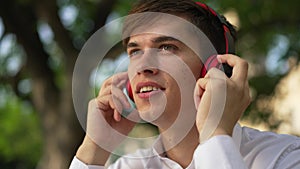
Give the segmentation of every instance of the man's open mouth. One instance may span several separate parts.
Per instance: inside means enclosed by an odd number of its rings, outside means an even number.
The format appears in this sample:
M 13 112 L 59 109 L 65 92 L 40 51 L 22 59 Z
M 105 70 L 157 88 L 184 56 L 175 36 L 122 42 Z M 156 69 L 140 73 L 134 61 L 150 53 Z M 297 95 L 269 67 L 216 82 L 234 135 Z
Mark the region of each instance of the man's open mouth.
M 159 88 L 151 86 L 145 86 L 141 88 L 139 92 L 140 93 L 144 93 L 148 92 L 155 91 L 159 90 Z
M 137 85 L 137 93 L 147 93 L 155 91 L 157 91 L 161 90 L 162 91 L 166 89 L 162 87 L 155 83 L 151 82 L 147 82 L 145 83 L 141 83 Z

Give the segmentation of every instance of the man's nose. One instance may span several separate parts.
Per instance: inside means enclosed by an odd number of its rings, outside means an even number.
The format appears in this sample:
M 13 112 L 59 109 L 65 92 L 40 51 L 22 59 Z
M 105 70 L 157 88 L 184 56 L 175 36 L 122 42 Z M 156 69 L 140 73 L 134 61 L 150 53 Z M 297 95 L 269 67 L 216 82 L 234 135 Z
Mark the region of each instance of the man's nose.
M 150 74 L 154 75 L 158 74 L 159 70 L 158 68 L 152 67 L 144 67 L 140 69 L 140 71 L 139 69 L 137 73 L 140 74 Z
M 140 61 L 137 67 L 137 74 L 149 74 L 156 75 L 159 71 L 158 67 L 159 65 L 159 55 L 158 57 L 157 49 L 149 49 L 144 52 L 142 58 L 141 56 Z

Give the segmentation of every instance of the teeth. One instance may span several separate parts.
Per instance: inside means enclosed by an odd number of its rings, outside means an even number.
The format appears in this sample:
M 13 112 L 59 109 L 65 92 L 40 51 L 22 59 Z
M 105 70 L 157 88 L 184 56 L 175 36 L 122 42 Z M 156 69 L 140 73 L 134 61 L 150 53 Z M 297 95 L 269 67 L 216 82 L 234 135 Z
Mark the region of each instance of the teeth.
M 157 87 L 149 86 L 145 86 L 140 89 L 140 93 L 145 92 L 157 91 L 159 89 Z

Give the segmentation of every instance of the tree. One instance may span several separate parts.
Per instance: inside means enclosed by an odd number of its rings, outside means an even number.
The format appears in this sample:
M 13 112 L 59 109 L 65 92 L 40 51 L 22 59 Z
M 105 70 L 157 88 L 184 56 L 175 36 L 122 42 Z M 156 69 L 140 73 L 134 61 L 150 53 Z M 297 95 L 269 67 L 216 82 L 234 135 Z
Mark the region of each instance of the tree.
M 64 26 L 59 15 L 59 7 L 56 1 L 20 1 L 15 0 L 11 1 L 0 1 L 0 14 L 5 30 L 5 34 L 14 34 L 23 51 L 26 56 L 26 61 L 17 74 L 12 77 L 6 74 L 1 74 L 1 79 L 6 83 L 10 83 L 10 85 L 15 86 L 24 78 L 30 78 L 32 89 L 31 93 L 26 99 L 30 100 L 40 118 L 43 137 L 43 155 L 39 163 L 38 168 L 44 169 L 63 168 L 68 168 L 69 163 L 74 155 L 77 148 L 83 137 L 83 131 L 76 118 L 73 107 L 71 90 L 72 88 L 72 78 L 73 68 L 79 51 L 74 44 L 74 37 L 71 32 Z M 90 29 L 85 36 L 87 36 L 105 24 L 107 17 L 110 13 L 116 1 L 112 0 L 104 0 L 96 2 L 78 2 L 74 1 L 73 3 L 81 3 L 86 6 L 85 12 L 89 15 L 95 11 L 94 15 L 86 18 L 94 23 L 94 27 Z M 53 32 L 54 36 L 54 43 L 58 46 L 57 49 L 61 52 L 59 57 L 61 64 L 59 72 L 49 65 L 49 61 L 53 56 L 46 49 L 46 45 L 42 42 L 38 33 L 38 29 L 40 22 L 47 23 Z M 16 94 L 20 93 L 16 87 L 13 87 Z M 60 76 L 60 81 L 56 80 Z
M 121 16 L 125 15 L 132 1 L 114 0 L 92 0 L 88 1 L 68 0 L 49 1 L 45 0 L 11 0 L 0 2 L 0 14 L 4 27 L 4 32 L 0 40 L 10 35 L 16 38 L 16 47 L 8 56 L 0 58 L 1 62 L 0 74 L 1 86 L 4 90 L 12 90 L 20 100 L 26 100 L 30 102 L 38 116 L 40 121 L 43 139 L 43 154 L 37 168 L 45 169 L 50 168 L 67 168 L 78 146 L 82 140 L 84 133 L 77 120 L 72 101 L 72 75 L 75 62 L 82 45 L 96 30 L 103 26 L 111 15 Z M 271 95 L 276 84 L 288 71 L 279 71 L 285 64 L 281 64 L 273 69 L 278 71 L 272 74 L 265 65 L 267 58 L 267 53 L 272 49 L 278 46 L 278 42 L 282 41 L 282 37 L 288 42 L 283 53 L 278 54 L 279 61 L 286 63 L 290 55 L 299 59 L 299 39 L 300 35 L 298 30 L 300 23 L 297 11 L 300 6 L 300 2 L 293 0 L 282 3 L 274 1 L 235 1 L 231 0 L 219 1 L 206 1 L 222 13 L 232 11 L 238 15 L 240 20 L 238 54 L 252 62 L 256 70 L 250 78 L 250 83 L 253 89 L 257 93 L 256 98 L 266 95 Z M 6 70 L 7 60 L 17 54 L 21 56 L 23 63 L 17 71 L 12 74 Z M 61 15 L 62 10 L 76 8 L 77 14 L 72 22 L 64 21 Z M 54 38 L 47 42 L 43 41 L 39 28 L 50 28 Z M 24 94 L 18 87 L 25 80 L 30 82 L 31 90 Z M 270 113 L 258 112 L 252 118 L 269 120 Z M 121 46 L 117 45 L 109 57 L 114 59 L 122 50 Z M 247 111 L 246 116 L 251 116 L 253 110 L 258 111 L 255 101 Z

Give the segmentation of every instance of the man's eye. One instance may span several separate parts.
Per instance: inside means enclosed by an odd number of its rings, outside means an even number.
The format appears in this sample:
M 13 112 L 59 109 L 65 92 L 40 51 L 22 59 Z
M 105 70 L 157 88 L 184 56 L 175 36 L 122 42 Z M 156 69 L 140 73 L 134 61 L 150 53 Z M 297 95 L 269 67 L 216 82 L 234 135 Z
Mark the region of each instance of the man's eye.
M 159 49 L 163 51 L 169 52 L 173 52 L 172 53 L 176 51 L 178 48 L 177 46 L 168 44 L 166 45 L 159 46 L 161 47 Z
M 130 57 L 132 56 L 139 55 L 142 51 L 137 49 L 135 50 L 128 51 L 130 52 L 128 53 Z

